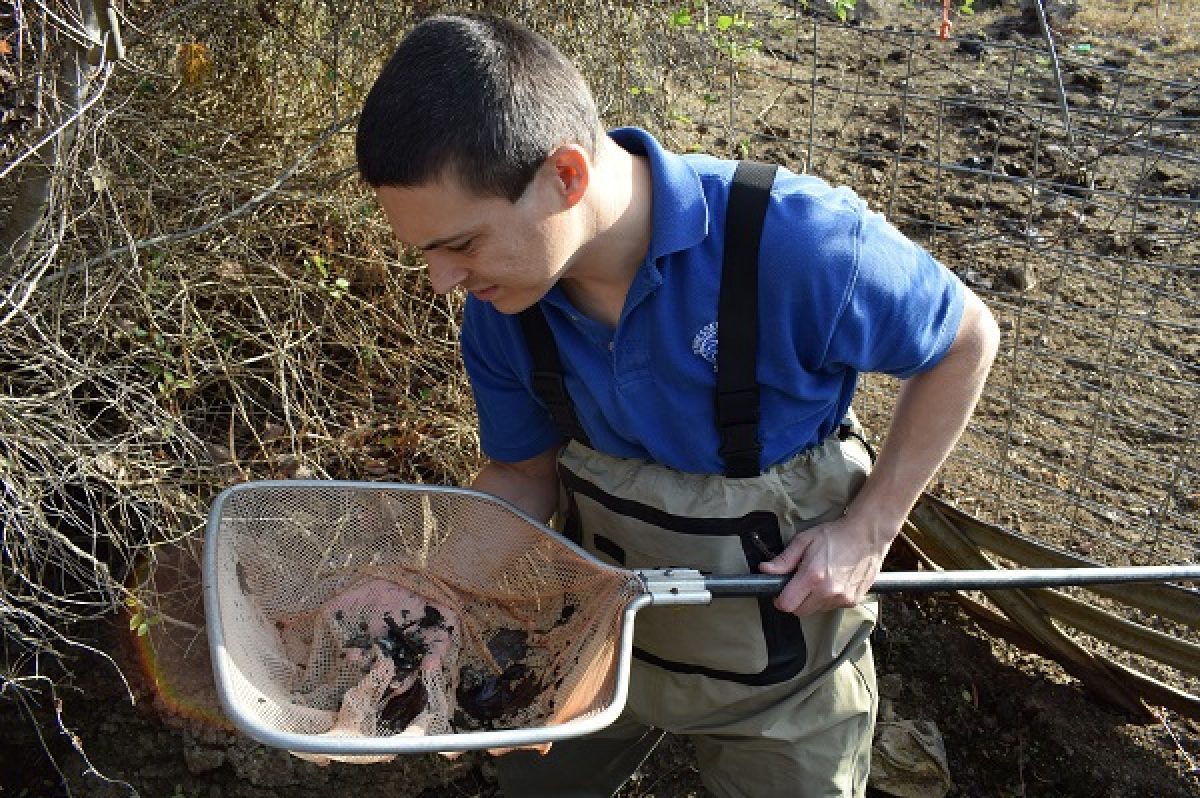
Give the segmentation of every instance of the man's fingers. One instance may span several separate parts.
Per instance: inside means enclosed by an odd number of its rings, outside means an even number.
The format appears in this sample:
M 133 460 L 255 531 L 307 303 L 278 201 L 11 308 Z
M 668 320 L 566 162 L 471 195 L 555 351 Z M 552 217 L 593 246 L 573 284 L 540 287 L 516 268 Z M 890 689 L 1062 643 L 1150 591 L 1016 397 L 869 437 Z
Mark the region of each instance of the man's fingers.
M 844 582 L 838 583 L 828 574 L 823 575 L 802 569 L 788 583 L 775 600 L 774 604 L 779 610 L 802 617 L 837 608 L 848 608 L 856 605 L 862 598 L 855 584 Z
M 797 579 L 792 579 L 776 598 L 774 602 L 775 607 L 784 613 L 795 613 L 808 599 L 811 592 L 805 584 Z
M 771 574 L 781 574 L 790 573 L 796 570 L 802 560 L 811 542 L 811 538 L 805 535 L 797 535 L 795 539 L 778 555 L 773 559 L 760 563 L 759 567 L 761 571 Z

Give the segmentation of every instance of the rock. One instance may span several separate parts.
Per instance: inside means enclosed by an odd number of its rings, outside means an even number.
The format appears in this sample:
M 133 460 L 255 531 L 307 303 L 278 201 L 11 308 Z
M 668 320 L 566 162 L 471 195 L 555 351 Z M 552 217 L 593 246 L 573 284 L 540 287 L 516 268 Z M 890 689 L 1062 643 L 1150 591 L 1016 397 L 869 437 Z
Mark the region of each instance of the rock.
M 1183 168 L 1174 164 L 1168 163 L 1159 163 L 1154 166 L 1149 175 L 1150 179 L 1165 183 L 1186 179 L 1187 174 Z
M 299 785 L 311 786 L 324 780 L 323 770 L 292 756 L 288 752 L 267 748 L 247 740 L 227 748 L 226 757 L 238 779 L 254 787 L 267 788 L 291 787 Z
M 896 673 L 887 673 L 879 676 L 877 681 L 880 695 L 889 698 L 897 698 L 903 693 L 903 675 Z
M 1000 138 L 997 144 L 997 150 L 1001 153 L 1007 154 L 1022 153 L 1027 153 L 1029 149 L 1029 144 L 1017 137 L 1005 136 Z
M 225 762 L 226 758 L 224 750 L 215 748 L 195 745 L 189 745 L 184 748 L 184 757 L 189 772 L 195 775 L 206 773 L 220 768 Z
M 1003 277 L 1003 281 L 1006 285 L 1019 291 L 1024 291 L 1028 290 L 1036 285 L 1036 281 L 1031 267 L 1026 264 L 1014 264 L 1009 266 L 1004 270 Z
M 986 51 L 986 44 L 983 38 L 978 36 L 968 36 L 958 41 L 957 50 L 971 56 L 978 57 L 982 57 Z
M 1030 170 L 1023 164 L 1017 161 L 1003 161 L 1001 164 L 1001 170 L 1006 176 L 1027 177 L 1031 176 Z
M 994 281 L 984 275 L 976 270 L 968 268 L 960 275 L 964 282 L 973 288 L 985 290 L 992 290 L 994 287 Z
M 1086 108 L 1093 104 L 1092 97 L 1088 94 L 1077 92 L 1067 92 L 1066 97 L 1068 106 L 1073 109 L 1078 108 Z
M 1108 78 L 1099 71 L 1086 71 L 1076 72 L 1070 76 L 1070 82 L 1075 86 L 1094 92 L 1101 92 L 1108 86 Z
M 894 720 L 877 723 L 872 752 L 872 764 L 868 782 L 870 787 L 897 798 L 944 798 L 953 786 L 943 739 L 936 725 L 927 721 Z
M 1153 255 L 1157 251 L 1159 242 L 1154 239 L 1142 236 L 1138 236 L 1132 240 L 1133 249 L 1140 255 L 1145 256 Z

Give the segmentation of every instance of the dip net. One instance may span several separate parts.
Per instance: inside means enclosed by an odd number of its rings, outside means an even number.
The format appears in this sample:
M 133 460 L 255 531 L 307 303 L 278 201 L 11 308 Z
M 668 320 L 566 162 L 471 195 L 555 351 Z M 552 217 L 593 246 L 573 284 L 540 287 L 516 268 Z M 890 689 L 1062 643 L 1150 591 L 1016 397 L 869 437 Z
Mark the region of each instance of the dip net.
M 291 482 L 241 485 L 219 500 L 210 521 L 206 573 L 208 599 L 217 616 L 209 633 L 224 659 L 226 705 L 258 727 L 288 734 L 354 737 L 423 736 L 554 726 L 596 714 L 613 702 L 622 619 L 631 599 L 643 592 L 636 575 L 597 562 L 502 503 L 474 493 L 406 486 Z M 374 761 L 380 757 L 336 756 L 349 761 Z

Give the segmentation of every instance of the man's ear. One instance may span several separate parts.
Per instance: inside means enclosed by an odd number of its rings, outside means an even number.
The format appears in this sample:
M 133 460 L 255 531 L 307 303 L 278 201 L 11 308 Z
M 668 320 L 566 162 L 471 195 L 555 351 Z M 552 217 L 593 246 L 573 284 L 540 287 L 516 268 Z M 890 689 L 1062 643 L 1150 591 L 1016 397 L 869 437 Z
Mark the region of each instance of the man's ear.
M 576 144 L 567 144 L 559 147 L 548 156 L 547 163 L 553 173 L 556 189 L 564 203 L 565 208 L 572 208 L 584 198 L 590 183 L 592 165 L 588 153 Z

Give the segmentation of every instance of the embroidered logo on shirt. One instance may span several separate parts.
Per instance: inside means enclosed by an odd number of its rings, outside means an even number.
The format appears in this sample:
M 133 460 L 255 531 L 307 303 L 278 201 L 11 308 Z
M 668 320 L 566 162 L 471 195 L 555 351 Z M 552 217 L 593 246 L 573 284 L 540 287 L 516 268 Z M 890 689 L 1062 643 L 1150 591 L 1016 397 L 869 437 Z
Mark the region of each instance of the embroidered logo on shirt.
M 717 337 L 718 322 L 711 322 L 703 327 L 695 336 L 692 343 L 692 351 L 710 363 L 715 371 L 717 367 L 716 359 L 718 342 Z

